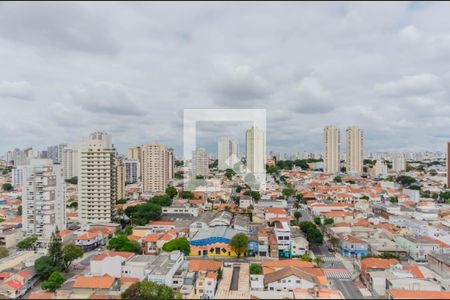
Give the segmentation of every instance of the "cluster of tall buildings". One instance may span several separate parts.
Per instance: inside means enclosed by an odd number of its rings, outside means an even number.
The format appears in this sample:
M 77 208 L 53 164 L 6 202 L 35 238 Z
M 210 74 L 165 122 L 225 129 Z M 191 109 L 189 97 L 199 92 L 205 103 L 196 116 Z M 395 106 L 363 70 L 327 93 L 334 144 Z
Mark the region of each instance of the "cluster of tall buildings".
M 363 130 L 355 126 L 351 126 L 346 129 L 346 170 L 348 173 L 359 174 L 363 172 Z M 336 173 L 340 171 L 340 130 L 334 125 L 325 126 L 324 133 L 324 173 Z

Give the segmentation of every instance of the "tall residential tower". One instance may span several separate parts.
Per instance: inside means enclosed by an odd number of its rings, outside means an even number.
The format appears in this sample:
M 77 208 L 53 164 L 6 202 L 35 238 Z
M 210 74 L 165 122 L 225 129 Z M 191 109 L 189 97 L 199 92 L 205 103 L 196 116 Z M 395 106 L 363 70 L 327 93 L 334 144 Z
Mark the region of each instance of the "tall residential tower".
M 361 129 L 356 126 L 351 126 L 346 129 L 346 168 L 348 173 L 353 173 L 358 174 L 362 173 L 363 169 L 363 133 L 362 129 Z
M 92 223 L 107 223 L 111 222 L 115 214 L 115 205 L 117 198 L 116 156 L 116 152 L 112 143 L 112 136 L 104 132 L 96 132 L 91 134 L 89 138 L 82 141 L 78 146 L 79 161 L 78 170 L 78 202 L 79 200 L 78 212 L 81 223 L 85 224 Z
M 261 174 L 265 172 L 265 152 L 264 135 L 264 131 L 257 127 L 253 126 L 246 131 L 246 159 L 247 163 L 246 164 L 249 171 L 256 174 Z
M 333 125 L 329 125 L 324 128 L 324 173 L 336 173 L 340 171 L 340 155 L 339 151 L 340 145 L 340 136 L 339 129 Z

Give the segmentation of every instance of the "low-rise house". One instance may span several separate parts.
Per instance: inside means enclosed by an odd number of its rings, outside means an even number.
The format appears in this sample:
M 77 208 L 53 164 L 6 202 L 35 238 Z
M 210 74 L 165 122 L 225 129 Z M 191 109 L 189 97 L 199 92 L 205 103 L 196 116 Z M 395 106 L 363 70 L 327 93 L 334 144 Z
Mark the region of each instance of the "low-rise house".
M 399 289 L 395 290 L 390 288 L 387 292 L 388 299 L 450 299 L 450 291 L 437 291 L 417 290 L 413 290 Z
M 428 254 L 433 253 L 431 252 L 440 253 L 441 245 L 435 240 L 426 236 L 396 236 L 394 238 L 395 242 L 405 249 L 412 259 L 418 262 L 426 262 Z
M 237 230 L 230 228 L 226 226 L 219 226 L 209 229 L 202 229 L 196 232 L 192 238 L 190 242 L 191 247 L 190 252 L 190 256 L 237 256 L 237 254 L 232 248 L 229 243 L 233 236 L 242 232 Z M 243 256 L 247 254 L 244 252 Z
M 199 207 L 192 207 L 188 204 L 182 204 L 180 205 L 173 205 L 166 207 L 162 207 L 162 214 L 165 215 L 190 215 L 194 217 L 198 216 L 201 210 Z
M 399 264 L 399 261 L 395 259 L 372 258 L 371 258 L 364 258 L 366 259 L 362 259 L 360 263 L 361 275 L 362 280 L 367 283 L 369 279 L 369 272 L 378 271 L 383 271 L 389 268 L 394 265 Z
M 91 251 L 95 249 L 100 246 L 106 245 L 106 241 L 107 237 L 102 234 L 98 232 L 96 233 L 86 232 L 74 238 L 74 244 L 81 247 L 85 253 L 86 252 Z
M 293 291 L 295 300 L 296 299 L 346 299 L 340 291 L 336 289 L 324 288 L 315 287 L 310 289 L 298 288 Z
M 165 231 L 163 232 L 170 230 L 175 229 L 176 225 L 176 222 L 170 221 L 151 221 L 147 226 L 148 229 L 154 232 Z
M 352 256 L 359 257 L 366 256 L 368 253 L 368 245 L 366 241 L 355 237 L 355 236 L 345 234 L 340 237 L 339 246 L 341 253 L 346 256 Z
M 326 285 L 326 280 L 324 272 L 320 269 L 310 268 L 300 268 L 289 266 L 273 272 L 264 275 L 264 286 L 265 290 L 272 291 L 292 291 L 297 288 L 312 288 L 317 285 Z
M 93 258 L 90 262 L 90 268 L 91 274 L 95 276 L 99 276 L 108 275 L 112 277 L 118 278 L 122 277 L 122 267 L 124 263 L 134 256 L 134 254 L 130 252 L 103 252 Z
M 71 297 L 77 299 L 84 298 L 88 298 L 95 293 L 102 295 L 107 295 L 111 292 L 115 290 L 119 291 L 119 282 L 115 278 L 108 275 L 101 276 L 78 276 L 75 280 L 71 288 L 73 292 Z
M 265 220 L 268 221 L 271 219 L 280 218 L 284 218 L 289 216 L 285 209 L 280 207 L 267 207 L 264 209 L 265 213 Z
M 8 249 L 16 247 L 17 243 L 21 241 L 23 237 L 23 231 L 13 226 L 4 225 L 0 224 L 0 247 L 4 247 Z
M 309 243 L 306 238 L 305 238 L 301 236 L 297 236 L 299 237 L 292 238 L 291 243 L 292 241 L 292 257 L 297 257 L 303 255 L 309 251 Z
M 135 255 L 124 263 L 122 267 L 122 277 L 128 277 L 137 278 L 140 280 L 147 280 L 172 286 L 175 273 L 180 269 L 184 262 L 184 254 L 180 251 L 175 251 L 168 253 L 164 252 L 156 256 L 140 255 Z
M 16 299 L 20 298 L 27 293 L 27 292 L 37 281 L 39 279 L 35 272 L 33 268 L 28 268 L 20 271 L 16 273 L 4 273 L 3 279 L 0 285 L 0 293 L 12 299 Z
M 248 208 L 254 204 L 253 199 L 251 196 L 242 196 L 239 200 L 239 207 L 243 209 L 247 209 Z
M 428 260 L 428 264 L 431 270 L 432 270 L 438 274 L 442 277 L 448 279 L 450 279 L 450 254 L 442 254 L 431 252 L 433 253 L 428 254 L 427 258 Z
M 375 255 L 390 254 L 397 256 L 401 260 L 406 260 L 407 258 L 407 253 L 405 249 L 404 249 L 399 245 L 391 240 L 384 238 L 380 237 L 376 237 L 368 240 L 369 250 L 371 253 Z

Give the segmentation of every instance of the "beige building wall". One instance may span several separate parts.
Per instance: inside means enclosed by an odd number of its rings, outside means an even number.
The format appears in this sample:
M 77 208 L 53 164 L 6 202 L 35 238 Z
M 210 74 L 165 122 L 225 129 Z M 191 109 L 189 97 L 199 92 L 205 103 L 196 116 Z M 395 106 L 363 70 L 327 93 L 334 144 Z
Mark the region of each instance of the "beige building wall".
M 362 129 L 361 129 L 356 126 L 349 126 L 346 131 L 346 166 L 347 172 L 355 173 L 358 174 L 362 173 L 363 169 L 363 133 Z
M 142 184 L 143 192 L 164 192 L 169 182 L 170 168 L 170 153 L 166 146 L 155 141 L 154 141 L 146 145 L 142 146 Z
M 246 131 L 246 154 L 247 168 L 253 173 L 257 174 L 261 174 L 265 172 L 265 155 L 264 134 L 264 130 L 254 126 Z
M 333 125 L 329 125 L 324 128 L 324 173 L 336 173 L 340 171 L 340 155 L 339 151 L 340 145 L 340 136 L 339 129 Z
M 125 168 L 124 164 L 121 160 L 116 158 L 115 160 L 116 172 L 116 185 L 117 195 L 117 199 L 125 199 Z
M 112 136 L 104 132 L 95 132 L 88 138 L 79 143 L 78 149 L 79 153 L 78 196 L 79 205 L 78 210 L 79 219 L 82 224 L 97 223 L 110 223 L 115 215 L 115 205 L 117 198 L 117 180 L 115 160 L 116 152 L 112 144 Z

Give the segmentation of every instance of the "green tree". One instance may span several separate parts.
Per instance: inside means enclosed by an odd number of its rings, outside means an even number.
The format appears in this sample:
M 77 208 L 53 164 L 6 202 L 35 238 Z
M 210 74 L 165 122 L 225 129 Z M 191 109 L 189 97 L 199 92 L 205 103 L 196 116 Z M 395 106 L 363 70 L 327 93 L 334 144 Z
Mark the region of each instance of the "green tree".
M 323 242 L 323 235 L 314 223 L 308 221 L 304 221 L 299 223 L 299 225 L 302 231 L 306 234 L 307 240 L 308 240 L 310 244 L 316 244 L 321 245 Z
M 120 236 L 116 236 L 112 238 L 109 240 L 107 248 L 110 250 L 128 252 L 139 253 L 140 251 L 141 245 L 136 241 L 129 240 L 127 236 L 121 235 Z
M 58 268 L 53 265 L 53 259 L 49 256 L 42 256 L 35 261 L 34 266 L 36 273 L 44 279 L 47 279 L 52 273 L 56 271 L 60 271 Z
M 166 189 L 165 193 L 172 199 L 178 194 L 177 190 L 176 188 L 172 186 L 168 186 Z
M 247 252 L 248 248 L 248 238 L 246 234 L 242 233 L 236 233 L 232 238 L 229 243 L 230 245 L 237 254 L 239 258 L 242 254 L 243 254 Z
M 339 239 L 333 236 L 331 237 L 330 237 L 329 241 L 333 248 L 334 249 L 338 247 L 339 243 Z
M 177 179 L 183 179 L 184 177 L 182 172 L 176 172 L 174 176 L 176 180 Z
M 133 283 L 126 291 L 121 294 L 121 299 L 140 299 L 147 300 L 168 299 L 180 299 L 180 295 L 175 293 L 171 288 L 163 284 L 159 284 L 154 282 L 145 280 L 145 281 Z
M 43 281 L 41 285 L 42 289 L 52 292 L 56 291 L 57 289 L 61 287 L 61 286 L 65 281 L 64 277 L 60 274 L 60 272 L 55 271 L 53 272 L 52 272 L 48 279 L 45 281 Z
M 410 176 L 402 175 L 397 177 L 396 181 L 404 186 L 408 186 L 414 183 L 416 183 L 416 179 Z
M 430 175 L 432 176 L 436 176 L 438 173 L 435 169 L 431 169 L 429 172 Z
M 398 203 L 398 200 L 397 196 L 391 196 L 390 198 L 389 196 L 389 201 L 392 203 Z
M 324 263 L 324 260 L 320 257 L 316 257 L 313 261 L 317 267 L 321 267 L 319 266 Z
M 291 197 L 296 195 L 297 192 L 295 188 L 290 184 L 288 184 L 286 188 L 282 190 L 282 194 L 287 198 Z
M 175 239 L 165 243 L 162 248 L 163 251 L 167 252 L 171 252 L 176 250 L 180 250 L 182 252 L 186 255 L 189 255 L 190 251 L 190 245 L 188 240 L 184 237 L 176 239 Z
M 17 213 L 18 216 L 22 216 L 22 206 L 21 204 L 18 208 Z
M 28 250 L 33 249 L 37 241 L 37 237 L 35 236 L 29 236 L 31 237 L 27 237 L 21 241 L 17 244 L 17 249 L 20 250 Z
M 340 176 L 336 176 L 334 179 L 335 182 L 337 183 L 341 183 L 342 182 L 342 178 Z
M 409 189 L 414 190 L 419 190 L 420 192 L 421 188 L 419 185 L 415 184 L 410 186 L 409 185 Z
M 161 205 L 148 201 L 144 204 L 134 206 L 130 206 L 125 209 L 125 214 L 130 217 L 132 224 L 140 225 L 142 226 L 148 224 L 149 221 L 154 220 L 158 220 L 162 213 Z
M 226 169 L 224 173 L 224 174 L 228 179 L 232 179 L 232 177 L 236 175 L 236 172 L 232 169 Z
M 334 219 L 332 218 L 325 218 L 324 223 L 326 225 L 333 225 L 334 221 Z
M 294 213 L 294 217 L 298 223 L 299 219 L 303 216 L 302 215 L 299 211 L 295 211 Z
M 195 198 L 193 193 L 191 192 L 193 191 L 180 191 L 179 196 L 184 199 L 191 199 L 191 200 Z
M 83 256 L 83 250 L 79 247 L 73 244 L 68 244 L 63 247 L 63 255 L 65 270 L 68 271 L 73 261 Z
M 150 199 L 150 202 L 157 204 L 164 207 L 166 206 L 170 206 L 172 203 L 172 198 L 171 198 L 167 195 L 157 195 Z
M 73 184 L 77 184 L 78 182 L 78 177 L 76 176 L 69 179 L 66 179 L 65 182 L 68 183 Z
M 304 253 L 304 254 L 300 256 L 300 258 L 302 261 L 306 261 L 311 262 L 312 260 L 312 259 L 309 255 L 308 253 Z
M 249 268 L 250 270 L 250 274 L 255 275 L 261 275 L 262 273 L 262 268 L 260 264 L 256 263 L 251 263 Z
M 13 187 L 10 183 L 5 183 L 2 185 L 2 189 L 5 191 L 10 191 L 14 188 Z
M 248 190 L 244 192 L 244 195 L 252 197 L 255 201 L 259 201 L 261 197 L 261 195 L 258 191 L 254 191 Z
M 0 259 L 7 257 L 9 254 L 9 253 L 8 249 L 4 247 L 0 247 Z
M 125 204 L 128 200 L 129 199 L 125 199 L 121 198 L 122 199 L 118 199 L 116 202 L 116 204 Z
M 62 246 L 62 241 L 58 230 L 56 230 L 51 236 L 48 248 L 48 255 L 52 260 L 52 265 L 58 270 L 63 270 L 65 265 L 64 260 Z
M 321 218 L 319 217 L 314 217 L 314 223 L 318 225 L 321 225 Z

